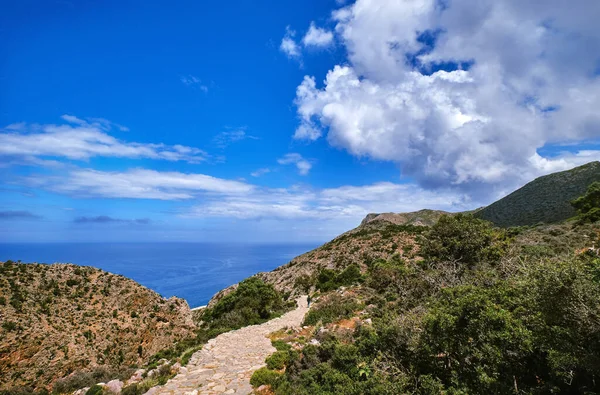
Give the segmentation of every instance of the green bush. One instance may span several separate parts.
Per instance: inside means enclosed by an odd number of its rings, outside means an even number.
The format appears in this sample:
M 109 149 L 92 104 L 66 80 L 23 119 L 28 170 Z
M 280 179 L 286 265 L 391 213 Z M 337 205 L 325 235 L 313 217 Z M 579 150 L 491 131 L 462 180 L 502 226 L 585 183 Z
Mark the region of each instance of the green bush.
M 600 220 L 600 182 L 593 182 L 588 188 L 586 194 L 578 198 L 571 202 L 572 206 L 578 211 L 579 217 L 579 221 L 583 223 L 588 222 L 595 222 Z
M 14 322 L 10 321 L 6 321 L 2 323 L 2 328 L 8 332 L 16 330 L 18 327 L 18 325 Z
M 321 269 L 317 276 L 316 288 L 322 292 L 334 290 L 342 286 L 349 286 L 362 281 L 362 277 L 360 269 L 356 264 L 352 264 L 340 272 L 328 269 Z
M 331 323 L 342 319 L 350 317 L 363 306 L 352 299 L 343 299 L 340 295 L 334 294 L 319 302 L 319 303 L 309 310 L 304 320 L 303 325 L 314 325 L 320 322 L 323 324 Z
M 102 386 L 95 384 L 86 392 L 86 395 L 101 395 L 104 391 Z
M 287 343 L 282 340 L 273 340 L 271 343 L 274 348 L 279 351 L 289 351 L 292 349 L 291 345 Z
M 132 384 L 123 388 L 121 392 L 121 395 L 142 395 L 143 393 L 141 389 L 140 388 L 139 389 L 137 384 Z
M 472 266 L 482 261 L 495 262 L 499 260 L 503 254 L 505 247 L 504 240 L 505 236 L 503 231 L 493 228 L 491 223 L 475 218 L 471 215 L 458 214 L 452 216 L 444 215 L 425 235 L 421 241 L 421 253 L 424 258 L 434 262 L 452 261 Z
M 216 328 L 237 329 L 244 326 L 262 323 L 275 317 L 282 314 L 286 308 L 281 293 L 277 292 L 271 284 L 267 284 L 257 277 L 252 277 L 241 282 L 235 290 L 218 301 L 214 307 L 205 310 L 201 318 L 209 328 Z
M 267 368 L 263 367 L 255 371 L 252 375 L 250 380 L 250 384 L 254 387 L 259 387 L 262 385 L 274 385 L 281 376 L 281 374 Z
M 288 351 L 277 351 L 266 358 L 267 368 L 273 370 L 278 370 L 283 369 L 290 360 L 290 356 Z

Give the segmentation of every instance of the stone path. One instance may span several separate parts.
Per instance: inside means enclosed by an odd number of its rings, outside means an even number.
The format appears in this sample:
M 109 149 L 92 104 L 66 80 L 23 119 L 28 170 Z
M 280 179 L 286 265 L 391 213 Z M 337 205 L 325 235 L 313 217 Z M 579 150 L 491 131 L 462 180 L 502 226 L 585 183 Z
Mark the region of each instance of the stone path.
M 180 373 L 163 386 L 153 388 L 145 395 L 202 395 L 225 394 L 250 394 L 253 390 L 249 382 L 251 376 L 254 371 L 265 365 L 265 358 L 276 351 L 266 336 L 271 333 L 287 327 L 299 327 L 308 309 L 306 295 L 297 299 L 298 307 L 280 317 L 259 325 L 250 326 L 222 334 L 211 340 L 199 351 L 194 353 L 187 366 L 180 369 Z

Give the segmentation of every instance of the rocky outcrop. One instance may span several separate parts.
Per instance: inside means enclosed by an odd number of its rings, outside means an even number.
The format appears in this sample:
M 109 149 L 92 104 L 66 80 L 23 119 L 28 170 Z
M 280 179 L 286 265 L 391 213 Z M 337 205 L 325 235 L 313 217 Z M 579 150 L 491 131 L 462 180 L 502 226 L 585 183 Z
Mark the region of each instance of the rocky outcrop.
M 43 265 L 6 262 L 0 266 L 0 390 L 16 387 L 49 387 L 55 380 L 73 372 L 90 370 L 101 365 L 115 369 L 135 364 L 142 365 L 153 355 L 159 351 L 172 346 L 176 341 L 193 335 L 195 327 L 187 301 L 176 298 L 165 299 L 153 291 L 127 278 L 90 267 L 84 267 L 68 264 Z
M 363 220 L 360 225 L 361 226 L 374 222 L 383 221 L 398 225 L 430 226 L 436 223 L 442 215 L 452 214 L 451 213 L 439 210 L 433 210 L 425 209 L 420 211 L 405 213 L 380 213 L 382 214 L 374 213 L 368 214 Z

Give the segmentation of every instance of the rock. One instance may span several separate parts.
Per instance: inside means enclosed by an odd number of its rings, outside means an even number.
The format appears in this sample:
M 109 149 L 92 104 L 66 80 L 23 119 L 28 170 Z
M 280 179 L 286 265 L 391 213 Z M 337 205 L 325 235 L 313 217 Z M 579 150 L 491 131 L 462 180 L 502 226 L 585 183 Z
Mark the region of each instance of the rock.
M 80 389 L 74 392 L 73 395 L 85 395 L 87 391 L 88 391 L 90 387 L 87 387 Z
M 115 394 L 120 394 L 124 385 L 125 384 L 121 381 L 117 379 L 108 382 L 105 387 L 106 389 L 107 390 Z
M 308 343 L 312 345 L 319 346 L 321 344 L 319 340 L 315 339 L 313 339 Z
M 198 395 L 198 390 L 194 390 L 192 391 L 188 391 L 184 392 L 184 395 Z
M 368 318 L 369 319 L 364 320 L 364 323 L 368 325 L 372 325 L 372 319 Z
M 135 372 L 131 377 L 126 383 L 128 385 L 141 382 L 143 379 L 143 374 L 147 371 L 144 369 L 139 369 L 135 371 Z

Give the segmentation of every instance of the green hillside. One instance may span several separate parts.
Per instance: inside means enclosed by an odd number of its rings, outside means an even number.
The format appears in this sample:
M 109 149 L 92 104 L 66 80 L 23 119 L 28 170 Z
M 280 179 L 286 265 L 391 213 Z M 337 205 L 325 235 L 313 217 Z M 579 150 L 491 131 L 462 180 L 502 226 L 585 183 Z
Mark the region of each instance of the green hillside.
M 566 171 L 555 173 L 538 178 L 505 197 L 477 212 L 475 216 L 482 219 L 487 220 L 501 227 L 532 225 L 540 223 L 556 223 L 573 217 L 576 213 L 570 202 L 574 199 L 584 194 L 590 184 L 600 180 L 600 162 L 592 162 L 585 165 Z

